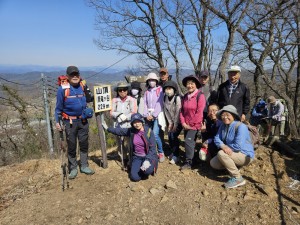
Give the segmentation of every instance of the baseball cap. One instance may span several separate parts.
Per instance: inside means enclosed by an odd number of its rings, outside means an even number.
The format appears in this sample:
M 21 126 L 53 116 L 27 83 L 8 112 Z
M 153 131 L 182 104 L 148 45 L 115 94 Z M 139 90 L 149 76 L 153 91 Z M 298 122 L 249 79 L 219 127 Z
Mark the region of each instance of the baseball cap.
M 68 75 L 69 75 L 73 73 L 78 73 L 79 75 L 79 69 L 75 66 L 68 66 L 66 72 Z
M 163 72 L 168 73 L 168 69 L 163 67 L 159 69 L 161 70 L 159 71 L 160 73 Z
M 200 77 L 209 77 L 209 72 L 206 70 L 204 70 L 200 72 Z
M 239 66 L 235 65 L 233 66 L 231 66 L 228 71 L 229 72 L 241 72 L 241 68 Z

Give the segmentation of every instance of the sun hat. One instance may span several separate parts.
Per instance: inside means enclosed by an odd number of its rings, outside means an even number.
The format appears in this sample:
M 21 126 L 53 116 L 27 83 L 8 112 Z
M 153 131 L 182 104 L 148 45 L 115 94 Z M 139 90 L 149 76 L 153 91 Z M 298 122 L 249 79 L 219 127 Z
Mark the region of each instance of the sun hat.
M 141 87 L 140 82 L 136 81 L 133 81 L 131 84 L 131 89 L 134 89 L 141 90 Z
M 163 91 L 165 92 L 166 87 L 172 87 L 174 89 L 174 93 L 177 94 L 178 92 L 178 86 L 176 82 L 171 80 L 169 80 L 165 82 L 163 86 Z
M 219 120 L 221 120 L 221 116 L 223 112 L 227 112 L 231 113 L 236 120 L 240 120 L 240 117 L 238 113 L 236 108 L 232 105 L 228 105 L 224 106 L 221 110 L 218 111 L 216 115 Z
M 132 126 L 133 126 L 133 122 L 137 120 L 143 123 L 144 125 L 145 122 L 143 116 L 139 113 L 134 113 L 133 115 L 132 113 L 131 119 L 131 123 L 130 121 L 131 125 Z
M 182 84 L 186 87 L 188 79 L 189 80 L 191 80 L 195 82 L 196 83 L 196 87 L 199 88 L 201 87 L 201 84 L 197 76 L 193 75 L 190 75 L 186 77 L 182 80 Z
M 152 72 L 148 74 L 146 79 L 146 83 L 149 79 L 157 80 L 158 83 L 159 80 L 157 76 L 154 72 Z
M 241 68 L 239 66 L 235 65 L 233 66 L 231 66 L 228 71 L 229 72 L 241 72 Z
M 116 91 L 117 92 L 119 88 L 125 88 L 129 89 L 130 85 L 127 83 L 123 82 L 119 82 L 115 88 L 114 87 L 114 91 Z

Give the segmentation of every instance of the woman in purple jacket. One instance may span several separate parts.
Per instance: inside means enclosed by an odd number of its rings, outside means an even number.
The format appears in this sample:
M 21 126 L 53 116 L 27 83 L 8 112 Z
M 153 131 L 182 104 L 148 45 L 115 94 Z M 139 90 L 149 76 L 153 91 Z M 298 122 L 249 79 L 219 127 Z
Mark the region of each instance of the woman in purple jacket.
M 136 113 L 131 116 L 131 122 L 132 128 L 113 128 L 111 127 L 107 129 L 107 131 L 116 135 L 121 136 L 130 136 L 130 159 L 132 159 L 131 163 L 130 178 L 133 181 L 139 181 L 146 178 L 151 174 L 155 173 L 157 169 L 158 163 L 158 159 L 156 151 L 156 143 L 153 131 L 149 127 L 144 125 L 145 124 L 142 114 Z

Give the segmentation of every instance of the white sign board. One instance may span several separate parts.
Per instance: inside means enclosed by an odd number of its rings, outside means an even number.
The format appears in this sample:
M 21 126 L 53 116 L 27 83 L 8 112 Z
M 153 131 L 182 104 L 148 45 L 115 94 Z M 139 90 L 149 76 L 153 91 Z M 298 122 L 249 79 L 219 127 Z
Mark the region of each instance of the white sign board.
M 99 112 L 111 110 L 112 106 L 111 89 L 111 85 L 107 85 L 105 86 L 94 86 L 94 102 L 95 107 L 94 111 L 97 112 Z

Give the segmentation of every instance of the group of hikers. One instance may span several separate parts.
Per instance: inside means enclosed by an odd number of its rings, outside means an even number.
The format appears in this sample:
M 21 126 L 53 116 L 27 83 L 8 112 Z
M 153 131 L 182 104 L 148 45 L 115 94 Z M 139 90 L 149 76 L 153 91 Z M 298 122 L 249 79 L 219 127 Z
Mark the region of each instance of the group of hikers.
M 248 127 L 243 123 L 250 110 L 250 91 L 247 85 L 240 80 L 241 70 L 240 66 L 231 66 L 228 71 L 228 80 L 220 85 L 216 91 L 209 84 L 210 75 L 208 71 L 201 71 L 199 75 L 190 75 L 183 78 L 182 83 L 187 92 L 182 96 L 176 82 L 171 79 L 167 68 L 160 68 L 158 77 L 154 71 L 148 74 L 146 80 L 146 92 L 142 93 L 141 83 L 135 81 L 130 84 L 121 81 L 115 88 L 116 96 L 112 100 L 112 108 L 110 114 L 114 122 L 113 126 L 109 127 L 103 123 L 104 130 L 117 135 L 119 150 L 124 167 L 129 171 L 129 176 L 132 181 L 140 181 L 155 173 L 158 168 L 158 164 L 163 162 L 168 158 L 170 163 L 181 165 L 180 170 L 190 170 L 195 162 L 194 158 L 198 156 L 201 160 L 209 162 L 212 168 L 219 170 L 227 169 L 231 178 L 223 185 L 227 188 L 233 188 L 246 184 L 245 180 L 240 173 L 239 167 L 248 165 L 254 158 L 254 149 Z M 55 111 L 56 129 L 61 130 L 59 119 L 64 120 L 68 146 L 69 178 L 73 179 L 78 175 L 76 152 L 77 138 L 80 146 L 80 172 L 90 175 L 95 173 L 88 165 L 88 139 L 87 102 L 91 97 L 92 93 L 82 83 L 79 70 L 76 66 L 69 66 L 66 70 L 68 82 L 65 86 L 61 85 L 58 90 L 56 107 Z M 273 121 L 271 131 L 274 135 L 275 127 L 280 123 L 280 134 L 284 135 L 282 111 L 282 103 L 271 96 L 266 100 L 269 104 L 269 110 L 265 101 L 260 100 L 251 113 L 251 123 L 257 126 L 268 117 Z M 183 131 L 184 135 L 184 150 L 185 154 L 181 163 L 179 134 Z M 168 141 L 171 154 L 166 155 L 163 137 L 164 131 L 168 133 Z M 201 135 L 202 145 L 199 151 L 195 151 L 197 137 Z

